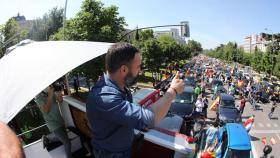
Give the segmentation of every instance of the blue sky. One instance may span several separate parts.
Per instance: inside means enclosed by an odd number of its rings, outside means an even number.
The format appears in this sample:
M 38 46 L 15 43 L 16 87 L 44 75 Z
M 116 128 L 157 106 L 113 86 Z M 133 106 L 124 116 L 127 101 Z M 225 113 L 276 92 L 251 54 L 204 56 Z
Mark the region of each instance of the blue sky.
M 200 42 L 204 48 L 213 48 L 222 43 L 226 43 L 229 41 L 234 41 L 240 44 L 242 43 L 245 36 L 252 34 L 257 34 L 261 32 L 269 32 L 264 30 L 266 28 L 270 29 L 272 33 L 280 32 L 280 0 L 102 0 L 105 6 L 114 5 L 118 6 L 120 15 L 125 17 L 129 29 L 130 28 L 159 25 L 178 24 L 182 21 L 189 21 L 191 38 Z M 14 16 L 19 12 L 24 15 L 28 19 L 33 19 L 37 17 L 40 17 L 51 9 L 56 6 L 64 7 L 65 0 L 0 0 L 0 24 L 5 23 L 9 17 Z M 68 0 L 67 14 L 67 18 L 74 17 L 77 12 L 79 11 L 82 0 Z M 169 28 L 161 28 L 161 30 L 169 30 Z

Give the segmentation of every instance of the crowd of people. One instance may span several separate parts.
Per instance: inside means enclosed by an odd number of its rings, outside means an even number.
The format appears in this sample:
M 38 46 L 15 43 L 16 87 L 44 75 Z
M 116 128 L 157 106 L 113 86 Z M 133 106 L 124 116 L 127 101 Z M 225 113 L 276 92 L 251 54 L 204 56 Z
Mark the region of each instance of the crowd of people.
M 271 109 L 267 115 L 269 119 L 274 119 L 273 115 L 277 107 L 280 100 L 280 89 L 279 85 L 266 77 L 260 78 L 252 72 L 248 73 L 244 72 L 240 66 L 236 65 L 233 66 L 229 64 L 223 63 L 222 61 L 204 56 L 194 57 L 186 66 L 181 66 L 182 69 L 173 69 L 181 72 L 181 78 L 189 78 L 193 77 L 195 79 L 194 94 L 195 101 L 194 114 L 198 114 L 207 118 L 207 111 L 209 102 L 208 100 L 209 96 L 213 101 L 220 93 L 226 93 L 232 96 L 237 100 L 239 100 L 237 106 L 241 117 L 243 113 L 245 108 L 245 107 L 250 105 L 253 111 L 257 110 L 261 110 L 260 103 L 267 103 Z M 213 152 L 214 149 L 217 144 L 218 134 L 218 125 L 216 121 L 209 129 L 208 127 L 206 134 L 207 134 L 206 143 L 204 150 Z M 244 122 L 245 129 L 249 132 L 251 128 L 254 121 L 255 116 L 253 114 L 248 120 Z M 222 84 L 213 85 L 213 80 L 220 80 Z M 212 97 L 207 94 L 206 90 L 207 88 L 212 90 Z

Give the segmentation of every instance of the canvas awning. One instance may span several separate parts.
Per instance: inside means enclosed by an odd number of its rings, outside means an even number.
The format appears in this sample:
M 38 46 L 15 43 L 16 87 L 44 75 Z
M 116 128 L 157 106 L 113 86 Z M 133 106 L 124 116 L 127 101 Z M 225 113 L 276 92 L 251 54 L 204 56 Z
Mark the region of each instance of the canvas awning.
M 7 55 L 0 59 L 0 121 L 7 123 L 31 100 L 40 92 L 49 85 L 56 80 L 68 72 L 82 64 L 107 52 L 107 50 L 113 43 L 94 42 L 72 41 L 46 41 L 44 42 L 35 42 L 22 46 L 20 46 L 13 50 Z

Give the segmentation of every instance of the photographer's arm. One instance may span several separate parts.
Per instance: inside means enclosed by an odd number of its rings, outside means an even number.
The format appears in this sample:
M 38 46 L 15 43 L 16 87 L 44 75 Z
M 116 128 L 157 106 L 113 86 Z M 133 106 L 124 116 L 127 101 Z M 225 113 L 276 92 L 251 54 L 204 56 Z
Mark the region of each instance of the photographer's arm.
M 177 72 L 176 76 L 175 76 L 170 85 L 171 88 L 169 88 L 163 97 L 158 100 L 158 101 L 151 105 L 151 107 L 155 114 L 155 125 L 158 125 L 163 118 L 164 118 L 168 111 L 171 105 L 172 100 L 173 100 L 177 93 L 179 94 L 183 92 L 184 88 L 184 81 L 181 79 L 179 79 L 179 72 Z
M 48 95 L 46 104 L 42 106 L 41 105 L 41 110 L 46 113 L 48 113 L 52 104 L 53 100 L 53 95 L 54 91 L 52 87 L 49 87 L 48 91 Z

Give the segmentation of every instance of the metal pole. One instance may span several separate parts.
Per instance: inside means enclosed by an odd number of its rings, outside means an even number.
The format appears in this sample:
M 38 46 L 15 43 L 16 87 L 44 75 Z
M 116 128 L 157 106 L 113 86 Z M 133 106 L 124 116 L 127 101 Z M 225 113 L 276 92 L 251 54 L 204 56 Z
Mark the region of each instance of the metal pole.
M 68 0 L 65 0 L 64 14 L 63 19 L 63 40 L 65 40 L 65 24 L 66 18 L 67 4 Z M 67 73 L 66 75 L 65 73 L 65 78 L 67 90 L 68 95 L 71 96 L 70 86 L 69 85 L 69 79 L 68 81 L 69 77 L 69 73 Z
M 67 4 L 68 0 L 65 0 L 64 14 L 63 19 L 63 40 L 65 40 L 65 24 L 66 18 Z

